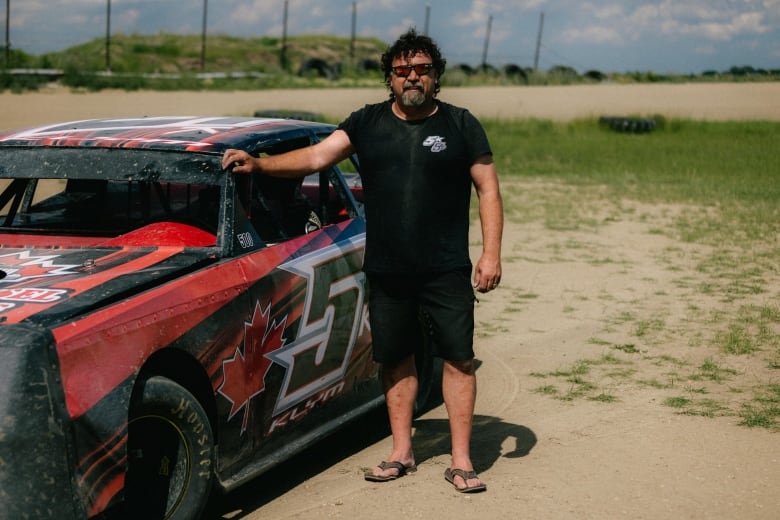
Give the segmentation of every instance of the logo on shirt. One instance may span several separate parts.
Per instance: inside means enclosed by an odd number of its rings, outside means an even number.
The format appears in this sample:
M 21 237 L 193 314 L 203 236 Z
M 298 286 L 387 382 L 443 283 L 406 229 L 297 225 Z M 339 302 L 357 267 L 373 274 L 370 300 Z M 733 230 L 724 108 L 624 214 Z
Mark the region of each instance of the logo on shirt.
M 430 147 L 432 152 L 440 152 L 446 150 L 447 146 L 444 140 L 446 138 L 439 136 L 429 136 L 423 141 L 423 146 Z

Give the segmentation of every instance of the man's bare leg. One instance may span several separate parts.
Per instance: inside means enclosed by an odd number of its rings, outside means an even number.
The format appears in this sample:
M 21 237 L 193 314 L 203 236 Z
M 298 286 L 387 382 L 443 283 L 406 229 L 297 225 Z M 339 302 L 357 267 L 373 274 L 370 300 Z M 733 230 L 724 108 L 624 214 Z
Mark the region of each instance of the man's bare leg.
M 452 442 L 452 458 L 451 469 L 460 469 L 468 472 L 474 470 L 470 455 L 470 444 L 476 395 L 476 378 L 473 360 L 461 361 L 445 361 L 443 373 L 443 395 L 449 418 Z M 460 488 L 476 486 L 481 484 L 480 479 L 469 479 L 465 481 L 459 476 L 455 476 L 455 485 Z
M 382 380 L 386 401 L 393 442 L 392 451 L 386 460 L 399 462 L 408 468 L 415 465 L 412 443 L 411 432 L 415 401 L 418 389 L 418 381 L 414 356 L 412 355 L 399 362 L 382 364 Z M 384 477 L 398 474 L 398 470 L 394 468 L 383 470 L 377 467 L 371 472 L 375 475 Z

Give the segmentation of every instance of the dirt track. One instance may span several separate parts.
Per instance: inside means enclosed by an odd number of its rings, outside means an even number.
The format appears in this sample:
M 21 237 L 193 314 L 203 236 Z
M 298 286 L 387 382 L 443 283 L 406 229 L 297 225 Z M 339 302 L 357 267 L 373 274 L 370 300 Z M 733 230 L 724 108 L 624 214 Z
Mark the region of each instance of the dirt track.
M 473 446 L 474 463 L 489 486 L 487 494 L 459 496 L 441 476 L 448 464 L 446 415 L 440 406 L 414 422 L 418 473 L 381 486 L 363 481 L 362 470 L 382 460 L 390 450 L 384 416 L 378 412 L 231 495 L 215 501 L 208 519 L 415 518 L 653 519 L 658 518 L 729 519 L 774 519 L 780 510 L 780 434 L 738 426 L 738 416 L 709 418 L 678 415 L 662 401 L 703 384 L 684 379 L 710 352 L 692 340 L 711 338 L 720 324 L 691 317 L 693 305 L 705 315 L 730 312 L 729 304 L 690 290 L 704 275 L 696 267 L 710 253 L 706 247 L 681 243 L 656 232 L 678 208 L 624 204 L 618 207 L 605 206 L 596 193 L 567 192 L 572 187 L 506 180 L 502 187 L 508 207 L 530 207 L 551 192 L 596 208 L 588 217 L 602 224 L 552 231 L 541 222 L 508 219 L 504 245 L 504 279 L 498 291 L 479 298 L 477 343 L 479 390 Z M 603 115 L 650 114 L 701 119 L 780 119 L 780 83 L 765 84 L 661 85 L 477 89 L 443 90 L 441 99 L 466 106 L 480 117 L 532 117 L 564 119 Z M 281 108 L 316 111 L 339 119 L 364 103 L 385 99 L 383 89 L 371 90 L 242 92 L 238 93 L 125 93 L 73 94 L 61 91 L 24 95 L 0 94 L 3 129 L 98 116 L 120 117 L 144 115 L 251 115 L 256 109 Z M 555 399 L 536 390 L 558 379 L 538 376 L 562 370 L 583 359 L 599 359 L 609 353 L 621 362 L 613 371 L 595 368 L 588 376 L 600 389 L 619 398 L 614 402 Z M 727 358 L 719 362 L 759 381 L 765 362 L 759 355 L 757 359 Z M 765 281 L 766 292 L 737 303 L 778 302 L 780 270 L 776 269 Z M 634 330 L 639 320 L 662 320 L 668 333 L 658 331 L 639 337 Z M 669 380 L 671 372 L 678 374 L 669 388 L 640 385 L 640 379 Z M 737 399 L 725 385 L 710 388 L 712 398 Z M 604 344 L 637 346 L 640 353 L 630 354 L 612 350 Z M 475 228 L 473 254 L 479 253 Z M 669 357 L 685 364 L 670 366 Z
M 654 115 L 710 120 L 753 119 L 780 120 L 780 82 L 770 83 L 717 84 L 678 84 L 565 86 L 555 87 L 493 87 L 444 89 L 440 97 L 446 101 L 467 107 L 480 118 L 546 118 L 560 120 L 607 115 Z M 9 93 L 0 94 L 0 129 L 95 117 L 127 117 L 173 115 L 252 115 L 259 109 L 279 109 L 302 110 L 324 114 L 338 120 L 364 104 L 383 100 L 387 95 L 381 86 L 375 89 L 281 90 L 226 92 L 125 92 L 75 93 L 62 89 L 20 95 Z

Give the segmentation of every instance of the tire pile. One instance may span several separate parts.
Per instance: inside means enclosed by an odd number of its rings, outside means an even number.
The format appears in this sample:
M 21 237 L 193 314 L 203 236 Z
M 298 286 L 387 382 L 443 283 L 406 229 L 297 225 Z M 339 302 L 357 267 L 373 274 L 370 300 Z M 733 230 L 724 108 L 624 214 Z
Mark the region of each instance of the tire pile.
M 646 133 L 655 130 L 657 124 L 655 120 L 651 118 L 644 118 L 604 116 L 599 118 L 599 124 L 607 127 L 615 131 L 625 133 Z

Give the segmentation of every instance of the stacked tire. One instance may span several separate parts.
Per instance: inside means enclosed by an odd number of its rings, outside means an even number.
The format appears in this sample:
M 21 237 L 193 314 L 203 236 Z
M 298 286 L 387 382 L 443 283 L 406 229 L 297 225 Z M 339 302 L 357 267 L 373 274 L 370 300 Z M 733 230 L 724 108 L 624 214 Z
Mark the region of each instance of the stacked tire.
M 599 124 L 618 132 L 627 133 L 647 133 L 656 129 L 657 125 L 656 121 L 651 118 L 619 117 L 608 117 L 604 116 L 599 119 Z

